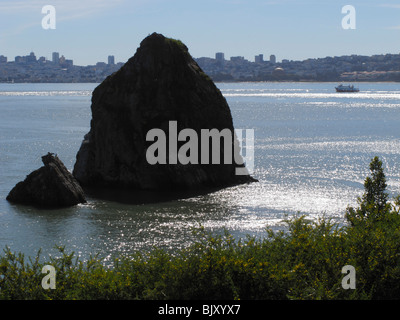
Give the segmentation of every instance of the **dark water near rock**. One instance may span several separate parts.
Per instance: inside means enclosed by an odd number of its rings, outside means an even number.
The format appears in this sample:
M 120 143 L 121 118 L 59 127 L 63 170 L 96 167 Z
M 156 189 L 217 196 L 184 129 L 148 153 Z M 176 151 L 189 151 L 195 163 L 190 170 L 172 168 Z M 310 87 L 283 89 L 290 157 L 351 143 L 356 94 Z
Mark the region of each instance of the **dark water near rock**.
M 377 155 L 383 160 L 389 191 L 393 194 L 400 193 L 400 83 L 376 83 L 360 84 L 361 93 L 341 94 L 334 92 L 335 83 L 223 83 L 218 85 L 229 103 L 236 129 L 255 129 L 255 176 L 260 183 L 232 187 L 209 194 L 177 201 L 169 201 L 138 205 L 110 200 L 98 200 L 88 196 L 88 204 L 60 210 L 42 210 L 8 203 L 5 199 L 8 193 L 17 182 L 23 180 L 27 174 L 41 166 L 41 156 L 49 152 L 57 153 L 68 169 L 72 170 L 76 155 L 84 135 L 89 130 L 91 93 L 96 84 L 0 84 L 0 248 L 8 246 L 14 251 L 20 251 L 33 256 L 42 247 L 44 255 L 55 253 L 54 245 L 63 245 L 85 258 L 90 254 L 98 253 L 107 261 L 112 255 L 157 247 L 174 249 L 189 244 L 192 239 L 191 229 L 201 224 L 208 230 L 219 232 L 226 228 L 237 237 L 243 237 L 247 234 L 262 236 L 266 226 L 282 229 L 282 218 L 301 212 L 313 219 L 324 214 L 342 224 L 346 206 L 356 204 L 356 197 L 362 194 L 364 181 L 371 158 Z

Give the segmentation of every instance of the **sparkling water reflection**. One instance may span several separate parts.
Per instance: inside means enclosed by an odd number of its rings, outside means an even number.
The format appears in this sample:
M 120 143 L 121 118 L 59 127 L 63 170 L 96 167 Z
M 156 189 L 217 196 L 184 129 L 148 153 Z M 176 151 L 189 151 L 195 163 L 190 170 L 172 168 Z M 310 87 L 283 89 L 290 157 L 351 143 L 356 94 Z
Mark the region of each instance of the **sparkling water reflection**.
M 5 198 L 13 186 L 30 172 L 41 165 L 41 156 L 50 151 L 58 154 L 68 168 L 72 169 L 77 151 L 90 123 L 90 97 L 95 84 L 0 84 L 0 246 L 34 255 L 40 247 L 45 254 L 55 254 L 54 245 L 63 245 L 85 258 L 96 253 L 110 262 L 113 255 L 158 247 L 173 249 L 188 245 L 193 239 L 191 229 L 202 224 L 208 231 L 221 232 L 225 227 L 238 238 L 250 234 L 261 236 L 265 234 L 265 227 L 282 228 L 282 219 L 300 212 L 312 218 L 324 215 L 343 223 L 343 215 L 347 205 L 354 205 L 357 197 L 363 192 L 363 181 L 368 172 L 369 161 L 377 154 L 383 161 L 389 189 L 392 195 L 400 192 L 400 131 L 398 125 L 400 118 L 400 83 L 369 83 L 359 85 L 361 92 L 356 94 L 336 94 L 333 83 L 219 83 L 219 87 L 230 105 L 236 129 L 255 129 L 255 176 L 260 182 L 238 186 L 187 199 L 137 205 L 89 197 L 87 204 L 60 210 L 42 210 L 8 203 Z

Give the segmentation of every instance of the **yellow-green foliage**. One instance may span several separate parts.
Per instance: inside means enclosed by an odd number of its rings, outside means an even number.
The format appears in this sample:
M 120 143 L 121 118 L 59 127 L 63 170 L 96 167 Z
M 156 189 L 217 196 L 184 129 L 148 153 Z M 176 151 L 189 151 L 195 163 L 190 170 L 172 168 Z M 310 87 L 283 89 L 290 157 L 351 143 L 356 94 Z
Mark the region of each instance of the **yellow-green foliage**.
M 397 215 L 387 223 L 368 228 L 338 227 L 323 219 L 316 223 L 311 223 L 303 217 L 297 217 L 288 221 L 288 232 L 270 233 L 267 239 L 250 238 L 235 242 L 230 234 L 217 236 L 207 233 L 202 229 L 197 230 L 199 241 L 187 249 L 181 250 L 173 255 L 158 249 L 145 255 L 138 254 L 130 258 L 116 260 L 113 268 L 107 268 L 102 265 L 100 259 L 94 258 L 84 263 L 72 258 L 74 254 L 65 254 L 61 247 L 62 256 L 43 263 L 38 262 L 39 258 L 26 261 L 22 254 L 15 254 L 6 249 L 0 260 L 0 298 L 5 299 L 361 299 L 398 298 L 400 294 L 400 220 Z M 56 290 L 44 290 L 41 286 L 42 277 L 41 270 L 46 263 L 56 267 Z M 342 267 L 349 264 L 353 265 L 357 273 L 356 289 L 344 290 L 340 284 L 344 276 L 341 272 Z

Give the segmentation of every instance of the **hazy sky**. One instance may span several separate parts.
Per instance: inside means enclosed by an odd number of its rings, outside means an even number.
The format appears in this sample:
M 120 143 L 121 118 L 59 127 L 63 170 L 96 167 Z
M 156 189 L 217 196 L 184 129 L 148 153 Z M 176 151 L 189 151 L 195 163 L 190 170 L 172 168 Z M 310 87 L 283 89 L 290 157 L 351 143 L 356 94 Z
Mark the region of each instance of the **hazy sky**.
M 117 62 L 124 62 L 134 54 L 142 39 L 153 32 L 161 33 L 166 36 L 182 40 L 188 47 L 193 57 L 215 57 L 215 52 L 223 51 L 227 60 L 232 56 L 243 56 L 250 61 L 254 61 L 254 56 L 261 53 L 266 57 L 275 53 L 279 62 L 283 59 L 300 60 L 311 58 L 357 54 L 364 55 L 400 53 L 400 0 L 267 0 L 263 1 L 225 0 L 68 0 L 0 0 L 0 54 L 7 56 L 9 61 L 13 61 L 16 55 L 26 55 L 33 51 L 37 57 L 44 56 L 51 60 L 51 52 L 56 51 L 68 59 L 73 59 L 76 65 L 94 64 L 99 61 L 107 62 L 107 55 L 114 55 Z M 44 5 L 52 5 L 56 10 L 56 29 L 42 29 L 42 20 L 46 15 L 41 13 Z M 356 11 L 356 29 L 342 29 L 342 20 L 346 15 L 341 12 L 344 5 L 352 5 Z

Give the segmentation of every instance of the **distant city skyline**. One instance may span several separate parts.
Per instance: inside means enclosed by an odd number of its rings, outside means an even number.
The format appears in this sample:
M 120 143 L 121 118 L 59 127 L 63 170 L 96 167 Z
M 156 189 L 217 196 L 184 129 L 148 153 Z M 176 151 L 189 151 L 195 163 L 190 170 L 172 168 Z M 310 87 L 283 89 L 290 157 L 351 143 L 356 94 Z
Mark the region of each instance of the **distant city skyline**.
M 216 52 L 215 58 L 205 57 L 195 58 L 198 64 L 209 77 L 216 81 L 357 81 L 400 81 L 400 54 L 391 54 L 366 56 L 362 55 L 351 55 L 328 57 L 315 59 L 297 60 L 282 59 L 281 63 L 276 62 L 276 55 L 270 55 L 269 60 L 265 60 L 263 54 L 255 55 L 253 63 L 242 56 L 233 56 L 226 60 L 224 52 Z M 81 82 L 101 82 L 108 76 L 118 70 L 125 63 L 119 62 L 115 64 L 115 56 L 109 55 L 106 62 L 100 62 L 84 66 L 73 65 L 73 60 L 69 59 L 57 52 L 52 52 L 52 60 L 46 61 L 45 57 L 38 57 L 32 52 L 28 55 L 15 57 L 15 61 L 8 62 L 7 57 L 0 55 L 0 83 L 43 82 L 47 83 L 56 82 L 76 83 Z
M 33 58 L 38 61 L 43 61 L 41 62 L 48 61 L 54 63 L 59 63 L 60 60 L 73 61 L 73 59 L 66 59 L 66 58 L 62 53 L 60 56 L 60 52 L 55 51 L 50 54 L 49 56 L 47 55 L 38 55 L 34 52 L 33 51 L 27 54 L 21 54 L 14 57 L 9 57 L 5 55 L 0 52 L 0 63 L 13 62 L 21 62 L 19 61 L 21 58 L 28 57 Z M 107 55 L 109 56 L 105 57 L 104 61 L 95 61 L 87 65 L 96 65 L 96 63 L 116 64 L 115 57 L 114 55 Z M 124 63 L 122 62 L 117 62 L 120 63 Z
M 224 52 L 216 52 L 214 56 L 206 57 L 192 57 L 195 59 L 207 58 L 214 59 L 218 61 L 240 60 L 242 59 L 246 61 L 258 63 L 264 62 L 279 63 L 291 61 L 300 61 L 320 59 L 324 59 L 328 57 L 362 56 L 380 56 L 396 54 L 400 54 L 400 52 L 396 53 L 379 53 L 371 55 L 363 55 L 351 54 L 338 56 L 330 55 L 323 57 L 310 57 L 303 59 L 290 59 L 282 58 L 278 60 L 276 55 L 272 54 L 268 56 L 262 53 L 254 55 L 252 60 L 240 55 L 227 57 Z M 56 51 L 52 52 L 49 57 L 44 55 L 37 55 L 33 51 L 27 54 L 18 55 L 14 57 L 9 57 L 4 54 L 0 53 L 0 63 L 13 62 L 20 62 L 19 59 L 26 57 L 35 57 L 39 62 L 39 58 L 54 63 L 61 59 L 65 59 L 72 63 L 75 59 L 67 59 L 63 55 Z M 117 62 L 114 55 L 107 55 L 103 60 L 97 61 L 93 61 L 85 65 L 73 63 L 74 65 L 81 66 L 91 66 L 95 65 L 99 63 L 111 64 L 111 65 L 124 63 L 127 61 L 119 61 Z
M 156 32 L 181 40 L 187 45 L 193 57 L 215 57 L 215 52 L 224 52 L 225 57 L 241 56 L 252 62 L 256 55 L 263 54 L 265 58 L 276 55 L 277 62 L 283 59 L 296 60 L 334 56 L 353 55 L 396 54 L 400 52 L 400 47 L 397 40 L 400 35 L 400 2 L 393 0 L 354 0 L 347 2 L 328 0 L 267 0 L 263 1 L 251 0 L 205 0 L 201 2 L 177 0 L 87 0 L 83 1 L 73 0 L 3 0 L 0 4 L 0 54 L 8 57 L 10 62 L 16 56 L 33 52 L 50 60 L 52 52 L 59 52 L 72 59 L 76 65 L 88 65 L 101 61 L 107 63 L 108 55 L 114 55 L 117 62 L 125 62 L 135 53 L 141 42 L 147 35 Z M 56 29 L 46 29 L 42 28 L 42 20 L 45 16 L 42 12 L 42 8 L 47 5 L 52 5 L 56 10 Z M 354 7 L 356 20 L 355 29 L 347 30 L 342 27 L 342 20 L 347 15 L 342 13 L 342 8 L 349 4 Z

